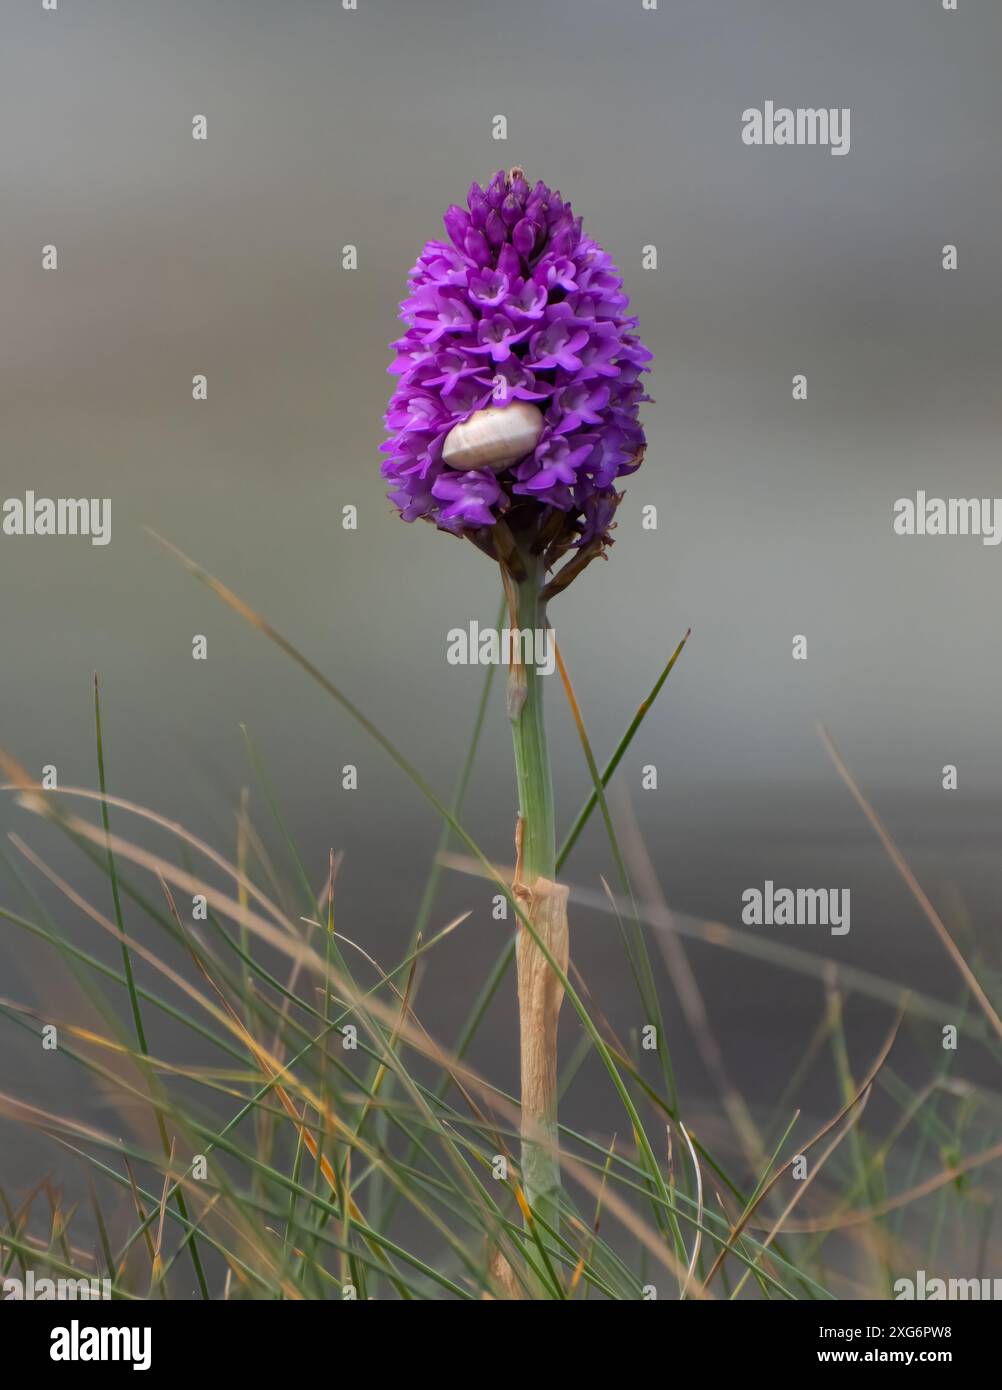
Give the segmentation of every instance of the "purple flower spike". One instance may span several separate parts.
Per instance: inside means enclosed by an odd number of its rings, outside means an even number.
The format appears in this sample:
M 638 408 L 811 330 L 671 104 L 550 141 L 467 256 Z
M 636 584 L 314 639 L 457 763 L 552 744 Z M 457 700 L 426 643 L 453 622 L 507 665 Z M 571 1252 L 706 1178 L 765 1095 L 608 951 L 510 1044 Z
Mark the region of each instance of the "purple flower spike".
M 453 204 L 443 217 L 448 241 L 429 240 L 409 276 L 409 294 L 400 307 L 406 333 L 393 344 L 396 385 L 387 413 L 382 474 L 391 484 L 390 498 L 406 520 L 425 519 L 456 535 L 465 536 L 504 564 L 527 542 L 551 564 L 572 546 L 583 552 L 571 567 L 575 573 L 608 545 L 618 501 L 615 482 L 641 465 L 646 441 L 638 413 L 651 354 L 639 340 L 619 273 L 600 245 L 584 235 L 568 204 L 541 182 L 531 188 L 519 168 L 470 187 L 466 209 Z M 469 449 L 482 420 L 485 444 L 481 455 Z M 461 425 L 463 448 L 451 447 Z

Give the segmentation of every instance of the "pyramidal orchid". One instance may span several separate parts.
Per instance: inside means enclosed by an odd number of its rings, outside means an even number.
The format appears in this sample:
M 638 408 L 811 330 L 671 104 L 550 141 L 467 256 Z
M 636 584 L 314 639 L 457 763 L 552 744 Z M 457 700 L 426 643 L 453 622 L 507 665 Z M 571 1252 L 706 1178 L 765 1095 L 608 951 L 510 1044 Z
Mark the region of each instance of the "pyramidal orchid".
M 638 338 L 619 273 L 606 251 L 584 233 L 568 202 L 541 182 L 531 186 L 518 167 L 470 187 L 466 207 L 450 206 L 444 217 L 446 240 L 428 240 L 409 276 L 409 291 L 400 308 L 406 332 L 392 344 L 396 355 L 389 369 L 398 379 L 386 416 L 383 474 L 390 484 L 390 499 L 407 522 L 421 519 L 472 543 L 499 564 L 515 635 L 545 630 L 547 603 L 611 545 L 615 514 L 622 497 L 616 482 L 641 466 L 646 441 L 638 416 L 650 353 Z M 551 957 L 567 969 L 566 891 L 554 882 L 556 851 L 552 782 L 544 725 L 542 675 L 513 640 L 507 685 L 518 791 L 517 862 L 513 893 Z M 517 948 L 520 1021 L 523 1189 L 530 1206 L 554 1228 L 559 1222 L 556 1033 L 563 988 L 532 936 L 519 926 Z

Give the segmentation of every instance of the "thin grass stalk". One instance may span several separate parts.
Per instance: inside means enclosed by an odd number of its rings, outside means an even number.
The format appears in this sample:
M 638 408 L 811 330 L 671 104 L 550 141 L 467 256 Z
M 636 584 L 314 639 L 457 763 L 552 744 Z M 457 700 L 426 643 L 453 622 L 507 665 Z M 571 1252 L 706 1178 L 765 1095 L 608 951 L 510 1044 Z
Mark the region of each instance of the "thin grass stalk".
M 106 846 L 108 876 L 111 885 L 116 924 L 119 932 L 124 972 L 139 1051 L 143 1058 L 148 1057 L 148 1047 L 132 967 L 131 956 L 128 946 L 114 854 L 112 850 L 105 767 L 99 684 L 96 672 L 94 678 L 94 707 L 97 761 L 99 777 L 101 814 Z M 189 1248 L 190 1256 L 202 1299 L 207 1300 L 211 1297 L 196 1241 L 192 1239 Z M 154 1113 L 161 1145 L 166 1155 L 172 1151 L 162 1110 L 154 1106 Z M 181 1215 L 186 1222 L 188 1215 L 184 1194 L 178 1189 L 174 1197 Z M 152 1073 L 147 1071 L 147 1076 L 152 1087 Z

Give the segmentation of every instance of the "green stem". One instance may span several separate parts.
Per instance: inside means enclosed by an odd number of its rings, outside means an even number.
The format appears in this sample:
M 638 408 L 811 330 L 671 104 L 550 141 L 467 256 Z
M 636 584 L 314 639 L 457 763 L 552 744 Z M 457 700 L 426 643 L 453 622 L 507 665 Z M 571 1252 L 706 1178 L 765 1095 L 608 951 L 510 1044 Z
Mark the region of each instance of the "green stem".
M 556 879 L 556 841 L 552 780 L 544 720 L 544 677 L 537 663 L 531 659 L 522 664 L 514 660 L 509 670 L 508 692 L 522 833 L 521 883 L 530 891 L 538 878 Z M 522 1071 L 523 1137 L 530 1131 L 536 1137 L 522 1141 L 522 1178 L 526 1199 L 535 1213 L 555 1230 L 559 1227 L 560 1172 L 557 1148 L 556 1037 L 554 1018 L 552 1029 L 528 1039 L 522 1033 Z M 547 628 L 545 605 L 540 596 L 545 580 L 545 568 L 541 557 L 522 551 L 525 576 L 514 584 L 515 624 L 520 634 L 544 633 Z M 525 1086 L 528 1053 L 542 1049 L 552 1052 L 553 1087 Z M 534 636 L 531 648 L 525 636 L 519 651 L 522 656 L 541 656 Z M 519 1005 L 525 1010 L 523 970 L 520 962 Z
M 523 878 L 528 887 L 540 875 L 552 880 L 555 874 L 556 844 L 552 781 L 544 718 L 544 678 L 537 664 L 531 662 L 510 670 L 509 683 L 512 704 L 522 702 L 517 714 L 510 706 L 520 813 L 523 821 Z M 542 560 L 529 554 L 526 558 L 526 578 L 516 586 L 517 599 L 516 624 L 520 633 L 544 632 L 548 625 L 540 594 L 545 578 Z

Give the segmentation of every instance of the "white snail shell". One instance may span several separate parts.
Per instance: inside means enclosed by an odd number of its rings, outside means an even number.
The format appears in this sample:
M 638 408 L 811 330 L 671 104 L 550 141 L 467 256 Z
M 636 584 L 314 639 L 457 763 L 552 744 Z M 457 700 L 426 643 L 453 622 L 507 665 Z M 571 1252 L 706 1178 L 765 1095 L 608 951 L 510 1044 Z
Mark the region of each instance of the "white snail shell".
M 442 458 L 446 465 L 457 470 L 491 469 L 495 472 L 500 472 L 532 451 L 538 442 L 544 426 L 543 416 L 536 406 L 528 402 L 516 400 L 503 407 L 491 406 L 476 412 L 467 420 L 453 427 L 444 440 Z

